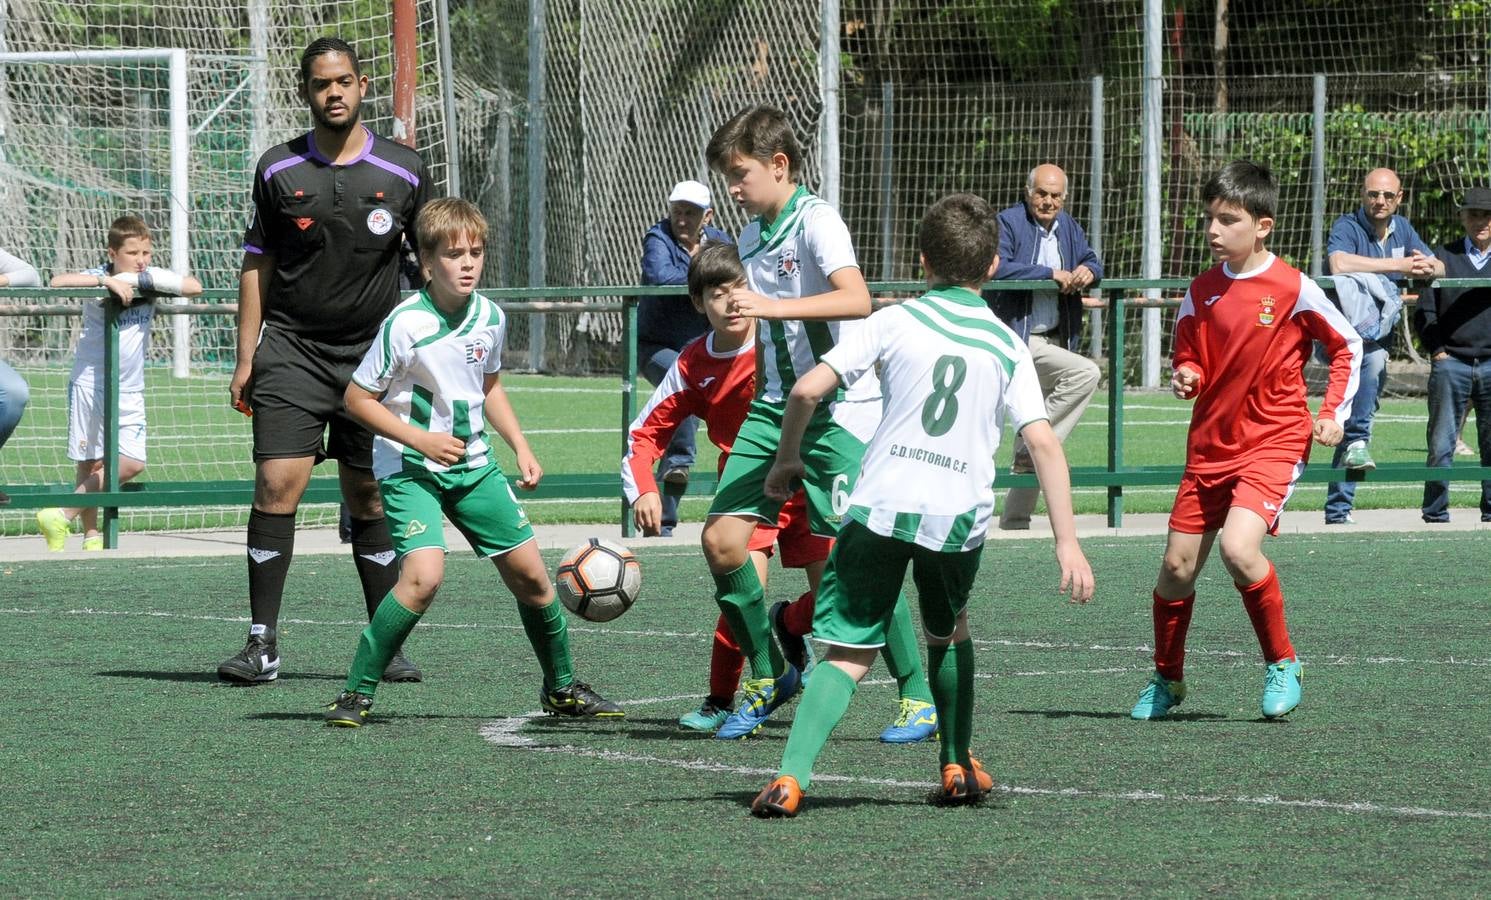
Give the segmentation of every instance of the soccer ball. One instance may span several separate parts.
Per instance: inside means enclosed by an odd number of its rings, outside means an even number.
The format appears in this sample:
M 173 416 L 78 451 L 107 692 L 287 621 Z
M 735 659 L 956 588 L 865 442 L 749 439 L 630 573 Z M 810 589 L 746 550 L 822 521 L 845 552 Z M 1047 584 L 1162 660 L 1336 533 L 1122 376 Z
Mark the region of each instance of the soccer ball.
M 640 566 L 632 552 L 622 545 L 599 538 L 590 538 L 567 553 L 560 563 L 556 575 L 557 593 L 564 606 L 577 615 L 591 622 L 605 622 L 617 618 L 630 608 L 637 598 L 641 582 Z

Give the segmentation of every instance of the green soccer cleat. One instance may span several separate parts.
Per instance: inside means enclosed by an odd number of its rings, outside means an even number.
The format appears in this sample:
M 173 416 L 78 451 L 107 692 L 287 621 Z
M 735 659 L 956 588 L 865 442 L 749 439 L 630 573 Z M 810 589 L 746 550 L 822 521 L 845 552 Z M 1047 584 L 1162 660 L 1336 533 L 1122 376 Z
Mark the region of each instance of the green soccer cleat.
M 40 530 L 45 540 L 47 549 L 52 552 L 60 552 L 64 550 L 67 536 L 70 530 L 70 523 L 61 508 L 45 508 L 38 511 L 35 517 Z
M 678 721 L 679 726 L 684 730 L 711 734 L 715 732 L 731 713 L 731 709 L 727 706 L 718 705 L 712 697 L 704 700 L 698 709 L 685 714 Z
M 1155 671 L 1146 687 L 1142 691 L 1130 714 L 1131 718 L 1137 720 L 1151 720 L 1165 718 L 1171 709 L 1181 703 L 1186 698 L 1186 687 L 1183 681 L 1170 681 Z
M 326 726 L 358 728 L 367 721 L 374 699 L 366 694 L 344 691 L 333 701 L 327 705 L 324 717 Z
M 625 713 L 617 704 L 604 698 L 583 682 L 574 681 L 568 687 L 557 689 L 542 688 L 540 694 L 540 703 L 543 710 L 550 715 L 580 718 L 584 717 L 607 718 L 617 718 L 624 717 Z
M 1261 713 L 1266 718 L 1276 718 L 1286 715 L 1298 706 L 1302 698 L 1302 682 L 1303 672 L 1302 665 L 1298 659 L 1281 661 L 1268 666 L 1266 670 L 1265 683 L 1261 701 Z

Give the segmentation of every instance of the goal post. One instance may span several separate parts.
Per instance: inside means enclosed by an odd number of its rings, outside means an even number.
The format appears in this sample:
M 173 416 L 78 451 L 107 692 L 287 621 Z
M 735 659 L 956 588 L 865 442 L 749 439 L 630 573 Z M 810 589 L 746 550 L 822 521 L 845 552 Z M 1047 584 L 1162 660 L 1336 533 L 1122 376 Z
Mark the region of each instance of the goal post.
M 168 89 L 169 169 L 168 188 L 170 269 L 180 275 L 189 274 L 189 232 L 190 186 L 189 182 L 190 128 L 188 117 L 187 52 L 184 48 L 138 48 L 133 49 L 12 52 L 0 52 L 0 66 L 21 65 L 78 65 L 163 64 L 168 67 Z M 174 376 L 184 378 L 190 375 L 191 324 L 188 316 L 172 316 L 172 371 Z M 178 297 L 171 302 L 184 302 Z

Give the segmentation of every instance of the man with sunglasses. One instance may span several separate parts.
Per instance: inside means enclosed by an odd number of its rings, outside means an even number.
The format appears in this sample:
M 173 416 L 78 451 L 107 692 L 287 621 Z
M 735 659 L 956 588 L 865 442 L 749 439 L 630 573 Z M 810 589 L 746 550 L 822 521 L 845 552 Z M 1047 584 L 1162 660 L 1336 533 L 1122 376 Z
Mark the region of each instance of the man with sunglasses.
M 1397 212 L 1405 195 L 1398 177 L 1391 169 L 1379 168 L 1368 172 L 1363 183 L 1361 208 L 1339 217 L 1331 226 L 1326 251 L 1331 274 L 1375 273 L 1397 285 L 1405 278 L 1429 279 L 1444 276 L 1444 266 L 1406 218 Z M 1372 424 L 1386 380 L 1388 334 L 1376 340 L 1364 340 L 1357 399 L 1344 428 L 1345 436 L 1335 450 L 1333 466 L 1365 471 L 1376 467 L 1368 449 Z M 1356 482 L 1345 481 L 1328 484 L 1325 517 L 1326 524 L 1351 524 Z
M 1050 163 L 1037 166 L 1028 175 L 1024 201 L 999 212 L 998 279 L 1050 280 L 1052 288 L 1033 291 L 986 291 L 983 296 L 995 314 L 1026 341 L 1033 359 L 1053 431 L 1063 442 L 1080 420 L 1100 382 L 1101 371 L 1095 362 L 1078 352 L 1082 328 L 1082 293 L 1102 277 L 1103 265 L 1074 218 L 1063 209 L 1068 193 L 1067 176 L 1061 168 Z M 999 528 L 1003 530 L 1028 530 L 1039 493 L 1038 488 L 1011 488 L 1000 506 Z M 1017 474 L 1035 472 L 1024 443 L 1017 436 L 1012 471 Z

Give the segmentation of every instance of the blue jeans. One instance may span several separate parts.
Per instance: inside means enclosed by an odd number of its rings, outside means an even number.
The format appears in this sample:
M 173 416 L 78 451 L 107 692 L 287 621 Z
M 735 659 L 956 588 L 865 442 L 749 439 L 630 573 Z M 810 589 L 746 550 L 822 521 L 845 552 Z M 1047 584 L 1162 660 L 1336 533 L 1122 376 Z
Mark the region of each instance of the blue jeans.
M 1344 437 L 1335 450 L 1332 467 L 1341 469 L 1348 445 L 1356 441 L 1370 442 L 1373 419 L 1380 405 L 1381 395 L 1386 383 L 1385 374 L 1389 355 L 1386 350 L 1374 343 L 1365 345 L 1360 370 L 1358 388 L 1350 415 L 1343 425 Z M 1344 521 L 1353 509 L 1356 482 L 1329 482 L 1324 512 L 1326 523 L 1339 523 Z
M 663 473 L 675 468 L 691 468 L 695 462 L 696 452 L 696 432 L 699 422 L 699 418 L 690 416 L 677 428 L 658 465 L 657 474 L 660 481 Z M 668 370 L 679 355 L 679 350 L 655 344 L 639 343 L 640 371 L 649 382 L 656 386 L 662 381 Z M 662 507 L 662 524 L 666 526 L 676 525 L 679 497 L 670 495 L 664 490 L 661 495 Z
M 1451 355 L 1445 359 L 1433 361 L 1428 386 L 1427 467 L 1451 467 L 1461 419 L 1469 405 L 1475 409 L 1480 465 L 1491 466 L 1491 357 L 1470 361 Z M 1449 483 L 1442 481 L 1425 482 L 1421 512 L 1424 522 L 1449 522 Z M 1480 521 L 1491 521 L 1491 481 L 1481 481 Z
M 5 361 L 0 360 L 0 448 L 4 445 L 18 425 L 29 399 L 29 386 Z

